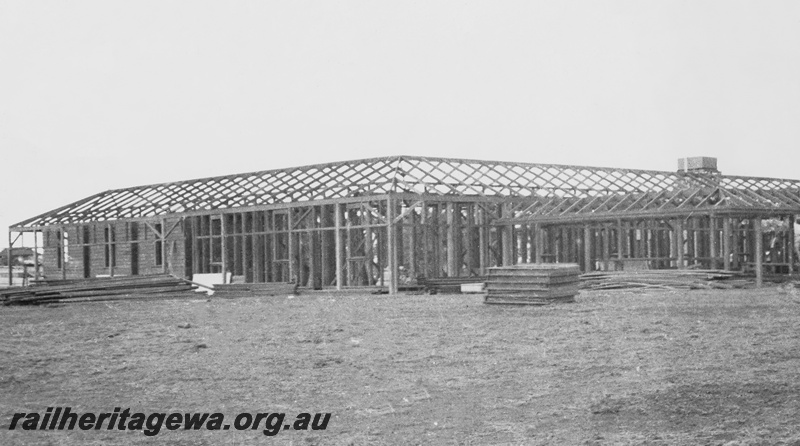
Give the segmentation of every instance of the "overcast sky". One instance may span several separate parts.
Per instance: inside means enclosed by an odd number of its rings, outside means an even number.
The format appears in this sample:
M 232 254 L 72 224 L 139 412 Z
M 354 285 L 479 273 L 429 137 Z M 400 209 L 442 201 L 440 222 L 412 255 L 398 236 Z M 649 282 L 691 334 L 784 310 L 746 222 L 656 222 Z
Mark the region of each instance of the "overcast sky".
M 800 1 L 732 1 L 315 1 L 64 1 L 0 0 L 0 163 L 4 180 L 0 189 L 0 228 L 106 189 L 347 159 L 404 154 L 668 170 L 675 170 L 677 157 L 698 155 L 719 157 L 719 169 L 728 174 L 800 178 Z

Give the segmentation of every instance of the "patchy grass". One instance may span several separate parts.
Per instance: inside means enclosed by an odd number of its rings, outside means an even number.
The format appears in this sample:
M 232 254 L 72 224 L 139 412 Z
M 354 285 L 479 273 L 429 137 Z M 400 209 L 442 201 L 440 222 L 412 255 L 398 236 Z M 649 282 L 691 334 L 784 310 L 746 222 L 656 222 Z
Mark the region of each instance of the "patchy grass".
M 114 431 L 31 432 L 6 430 L 13 412 L 43 411 L 50 406 L 71 406 L 74 411 L 109 412 L 119 406 L 142 412 L 222 412 L 231 418 L 238 412 L 332 412 L 327 431 L 284 431 L 269 439 L 257 431 L 161 431 L 157 439 L 168 444 L 251 444 L 269 441 L 274 444 L 690 444 L 800 444 L 800 306 L 776 287 L 761 290 L 614 292 L 581 293 L 576 303 L 542 307 L 483 306 L 480 297 L 455 295 L 412 295 L 390 296 L 315 294 L 289 299 L 282 297 L 75 304 L 59 307 L 0 307 L 0 421 L 0 444 L 149 444 L 153 440 L 140 432 Z

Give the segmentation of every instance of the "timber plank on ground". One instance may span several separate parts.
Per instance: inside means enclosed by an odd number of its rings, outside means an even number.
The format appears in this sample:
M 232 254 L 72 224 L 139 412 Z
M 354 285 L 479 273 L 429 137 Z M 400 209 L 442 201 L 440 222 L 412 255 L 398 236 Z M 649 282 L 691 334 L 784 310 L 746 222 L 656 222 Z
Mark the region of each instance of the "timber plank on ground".
M 195 285 L 184 279 L 168 274 L 148 275 L 124 277 L 109 277 L 81 279 L 39 281 L 31 286 L 8 289 L 0 291 L 0 301 L 6 305 L 32 305 L 56 302 L 71 302 L 97 300 L 131 299 L 143 296 L 150 298 L 156 298 L 168 296 L 196 296 L 193 292 Z

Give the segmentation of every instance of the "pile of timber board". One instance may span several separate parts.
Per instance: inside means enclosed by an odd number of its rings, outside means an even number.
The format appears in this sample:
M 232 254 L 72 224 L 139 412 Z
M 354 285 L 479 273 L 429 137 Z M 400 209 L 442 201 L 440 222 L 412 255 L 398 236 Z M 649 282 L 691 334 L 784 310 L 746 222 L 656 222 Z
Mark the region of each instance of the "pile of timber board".
M 297 285 L 294 283 L 235 283 L 231 284 L 220 284 L 214 285 L 214 297 L 233 297 L 256 296 L 268 296 L 293 295 L 297 295 Z
M 673 270 L 621 271 L 613 271 L 586 273 L 581 276 L 581 289 L 599 290 L 631 288 L 678 289 L 721 289 L 742 288 L 752 283 L 751 281 L 739 278 L 740 275 L 734 272 L 718 270 L 677 269 Z
M 512 266 L 490 268 L 486 287 L 487 293 L 483 302 L 490 304 L 515 304 L 542 305 L 559 302 L 574 302 L 574 297 L 578 292 L 580 277 L 580 267 L 576 264 L 519 264 Z
M 0 301 L 7 305 L 34 305 L 38 304 L 136 299 L 155 299 L 169 297 L 197 297 L 192 290 L 196 287 L 188 281 L 168 274 L 152 275 L 61 280 L 41 280 L 28 287 L 19 287 L 0 290 Z
M 461 293 L 461 285 L 483 282 L 487 280 L 487 276 L 468 276 L 464 277 L 455 277 L 433 278 L 417 277 L 417 284 L 422 287 L 423 287 L 425 291 L 433 293 L 450 294 L 456 294 Z

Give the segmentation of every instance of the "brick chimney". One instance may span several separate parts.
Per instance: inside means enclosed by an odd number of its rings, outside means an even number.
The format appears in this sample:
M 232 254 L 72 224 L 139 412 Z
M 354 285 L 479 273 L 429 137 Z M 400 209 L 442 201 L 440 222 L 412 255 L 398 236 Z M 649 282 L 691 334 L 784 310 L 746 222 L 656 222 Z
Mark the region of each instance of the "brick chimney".
M 717 158 L 711 157 L 688 157 L 678 159 L 678 172 L 705 173 L 718 174 L 717 165 Z

